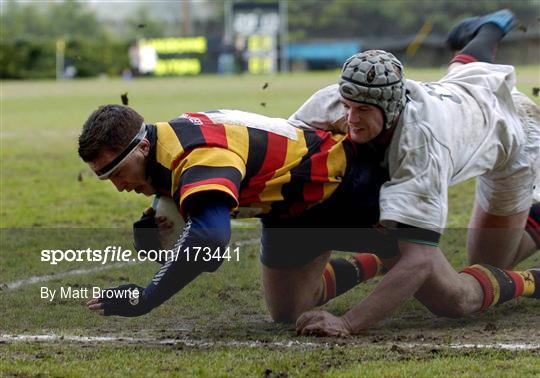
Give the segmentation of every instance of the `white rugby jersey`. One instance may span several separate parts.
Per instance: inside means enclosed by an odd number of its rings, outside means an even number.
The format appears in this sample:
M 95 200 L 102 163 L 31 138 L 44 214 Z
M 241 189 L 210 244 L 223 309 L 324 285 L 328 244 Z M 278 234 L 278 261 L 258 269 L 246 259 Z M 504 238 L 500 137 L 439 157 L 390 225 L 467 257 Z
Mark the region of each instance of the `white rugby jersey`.
M 522 200 L 504 204 L 504 208 L 496 208 L 503 197 L 513 197 L 519 185 L 523 188 L 524 183 L 515 181 L 516 173 L 527 172 L 529 176 L 539 169 L 540 131 L 537 125 L 527 130 L 518 117 L 512 96 L 512 91 L 515 85 L 515 72 L 513 66 L 497 65 L 485 63 L 469 63 L 455 68 L 438 82 L 421 82 L 406 80 L 409 100 L 401 115 L 388 151 L 388 166 L 391 179 L 381 187 L 380 205 L 382 223 L 399 222 L 418 227 L 441 231 L 445 227 L 448 209 L 447 198 L 447 187 L 481 175 L 489 176 L 489 180 L 482 180 L 481 189 L 476 192 L 482 206 L 494 214 L 512 213 L 526 209 L 530 204 L 530 196 Z M 340 97 L 337 85 L 332 85 L 321 90 L 312 96 L 289 120 L 295 126 L 346 130 L 346 110 L 339 102 Z M 533 186 L 526 180 L 525 185 Z M 532 188 L 524 188 L 532 193 Z M 496 185 L 498 194 L 494 194 Z

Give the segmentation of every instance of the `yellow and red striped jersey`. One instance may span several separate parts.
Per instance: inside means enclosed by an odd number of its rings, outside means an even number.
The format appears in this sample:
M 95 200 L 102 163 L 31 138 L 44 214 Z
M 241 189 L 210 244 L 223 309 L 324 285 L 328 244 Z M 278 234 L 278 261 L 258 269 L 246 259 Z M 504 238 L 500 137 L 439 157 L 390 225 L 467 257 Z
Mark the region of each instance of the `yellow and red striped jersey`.
M 291 217 L 327 199 L 338 187 L 347 173 L 348 161 L 353 154 L 353 143 L 344 135 L 321 131 L 282 127 L 274 128 L 276 123 L 285 121 L 233 110 L 235 117 L 223 117 L 225 111 L 202 113 L 187 113 L 169 122 L 155 123 L 155 129 L 148 172 L 155 188 L 174 198 L 183 214 L 185 200 L 196 193 L 215 191 L 225 193 L 231 200 L 232 207 L 238 216 L 262 216 L 271 214 L 280 217 Z

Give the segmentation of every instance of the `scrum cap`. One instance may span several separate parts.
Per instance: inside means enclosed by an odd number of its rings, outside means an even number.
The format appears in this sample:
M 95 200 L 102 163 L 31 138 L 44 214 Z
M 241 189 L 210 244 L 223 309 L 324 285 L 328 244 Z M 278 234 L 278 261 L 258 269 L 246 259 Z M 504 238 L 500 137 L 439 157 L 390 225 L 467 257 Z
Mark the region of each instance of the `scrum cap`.
M 405 105 L 406 101 L 406 96 L 405 79 L 403 73 L 403 67 L 400 61 L 391 53 L 381 50 L 369 50 L 351 56 L 344 64 L 339 82 L 339 90 L 342 97 L 355 102 L 364 103 L 376 106 L 380 108 L 384 116 L 385 122 L 385 128 L 390 128 L 399 116 Z

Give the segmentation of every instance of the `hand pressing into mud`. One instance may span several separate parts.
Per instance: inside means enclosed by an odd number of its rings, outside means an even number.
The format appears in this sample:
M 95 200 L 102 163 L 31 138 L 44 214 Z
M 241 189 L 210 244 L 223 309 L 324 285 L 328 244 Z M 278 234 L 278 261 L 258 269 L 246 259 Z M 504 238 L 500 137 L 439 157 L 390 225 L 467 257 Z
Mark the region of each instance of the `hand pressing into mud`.
M 309 311 L 302 314 L 298 319 L 296 323 L 296 327 L 297 335 L 310 336 L 346 337 L 352 334 L 350 326 L 343 318 L 335 316 L 325 311 Z

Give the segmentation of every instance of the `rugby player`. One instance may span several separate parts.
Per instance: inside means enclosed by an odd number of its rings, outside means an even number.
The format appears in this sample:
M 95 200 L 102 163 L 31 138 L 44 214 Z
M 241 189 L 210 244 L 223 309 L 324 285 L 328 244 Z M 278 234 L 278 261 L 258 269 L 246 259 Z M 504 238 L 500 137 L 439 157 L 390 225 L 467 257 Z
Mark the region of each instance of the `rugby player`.
M 380 259 L 370 254 L 357 254 L 353 260 L 337 259 L 332 262 L 337 270 L 346 271 L 346 283 L 322 289 L 322 270 L 332 249 L 355 251 L 366 248 L 377 251 L 382 258 L 391 260 L 397 252 L 395 243 L 383 241 L 372 228 L 378 221 L 378 194 L 380 186 L 388 179 L 386 169 L 380 167 L 365 146 L 357 146 L 345 135 L 321 131 L 304 131 L 288 124 L 286 120 L 266 117 L 245 112 L 223 110 L 204 113 L 187 113 L 169 122 L 145 124 L 142 117 L 131 108 L 118 105 L 106 105 L 95 111 L 86 122 L 79 140 L 79 153 L 101 179 L 109 179 L 119 191 L 135 191 L 146 195 L 159 194 L 172 197 L 187 223 L 175 246 L 176 256 L 165 263 L 145 289 L 137 305 L 127 301 L 103 300 L 90 302 L 90 308 L 104 310 L 105 315 L 137 316 L 147 312 L 163 302 L 204 271 L 215 271 L 223 261 L 218 254 L 224 252 L 230 237 L 230 217 L 258 216 L 263 222 L 261 259 L 265 267 L 263 274 L 269 306 L 273 316 L 281 321 L 292 313 L 297 315 L 319 303 L 323 303 L 359 282 L 370 278 L 382 270 Z M 274 285 L 288 286 L 288 295 L 281 297 L 279 303 L 273 302 Z M 200 247 L 218 251 L 217 258 L 206 258 L 202 252 L 198 259 L 194 258 L 195 250 Z M 314 280 L 314 269 L 305 269 L 306 264 L 321 265 L 316 278 L 319 285 L 306 289 L 305 282 Z M 284 278 L 278 282 L 270 272 L 286 270 L 291 279 Z M 117 290 L 126 290 L 133 287 L 122 286 Z
M 457 316 L 488 308 L 515 288 L 504 283 L 513 281 L 503 269 L 512 267 L 540 249 L 540 207 L 532 201 L 540 195 L 540 109 L 516 88 L 514 67 L 492 64 L 499 42 L 516 24 L 513 14 L 506 9 L 485 16 L 468 19 L 460 23 L 448 36 L 448 45 L 455 50 L 461 50 L 451 61 L 448 74 L 440 81 L 427 83 L 405 80 L 402 65 L 392 54 L 378 50 L 367 51 L 353 56 L 345 63 L 338 85 L 329 86 L 316 93 L 290 118 L 291 123 L 302 127 L 335 130 L 347 130 L 352 140 L 359 144 L 368 144 L 385 157 L 391 179 L 382 186 L 380 196 L 380 224 L 389 230 L 395 230 L 399 240 L 400 260 L 385 277 L 372 295 L 345 315 L 350 330 L 362 330 L 385 317 L 414 295 L 436 313 Z M 477 177 L 476 199 L 467 242 L 469 262 L 479 264 L 468 268 L 459 275 L 452 270 L 438 247 L 440 237 L 446 224 L 448 202 L 447 187 Z M 335 317 L 325 312 L 314 311 L 303 315 L 296 323 L 299 333 L 332 334 Z M 471 276 L 482 289 L 485 298 L 479 309 L 458 288 Z M 441 296 L 453 305 L 441 305 Z

